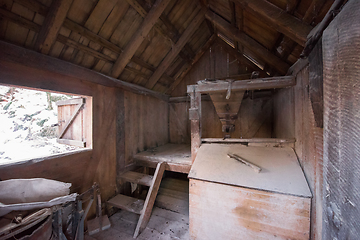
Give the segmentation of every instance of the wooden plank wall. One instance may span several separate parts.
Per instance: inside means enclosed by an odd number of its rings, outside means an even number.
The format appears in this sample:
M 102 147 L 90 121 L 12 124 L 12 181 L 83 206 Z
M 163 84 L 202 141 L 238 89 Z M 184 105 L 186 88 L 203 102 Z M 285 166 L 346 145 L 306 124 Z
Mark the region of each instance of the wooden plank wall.
M 148 96 L 140 95 L 128 92 L 125 92 L 125 150 L 126 148 L 125 157 L 125 164 L 127 165 L 133 162 L 132 156 L 137 153 L 148 149 L 149 148 L 160 146 L 169 142 L 168 137 L 168 103 Z
M 153 147 L 168 142 L 168 108 L 167 103 L 152 97 L 134 94 L 114 87 L 107 87 L 82 80 L 70 74 L 66 76 L 51 70 L 57 68 L 50 57 L 48 61 L 48 70 L 42 69 L 42 64 L 36 64 L 37 58 L 30 65 L 19 61 L 2 58 L 0 62 L 0 84 L 7 84 L 67 93 L 92 96 L 93 128 L 92 127 L 93 139 L 92 150 L 84 152 L 33 162 L 28 162 L 14 166 L 0 167 L 0 180 L 16 178 L 30 178 L 37 177 L 53 179 L 72 183 L 72 191 L 80 193 L 90 188 L 94 181 L 98 182 L 101 188 L 102 200 L 104 201 L 115 195 L 117 188 L 116 184 L 117 164 L 121 165 L 119 170 L 125 166 L 125 155 L 129 163 L 131 154 L 149 147 Z M 71 74 L 75 67 L 70 64 L 66 66 Z M 126 132 L 121 136 L 121 129 Z
M 195 84 L 197 81 L 202 80 L 206 78 L 212 78 L 210 79 L 218 78 L 222 78 L 246 73 L 248 72 L 245 66 L 241 66 L 238 61 L 233 56 L 229 54 L 219 45 L 215 42 L 203 55 L 199 61 L 195 64 L 189 72 L 174 90 L 171 95 L 175 97 L 181 96 L 185 96 L 187 91 L 187 85 Z
M 235 123 L 235 131 L 231 135 L 232 138 L 266 138 L 272 136 L 272 99 L 254 99 L 254 100 L 247 98 L 242 101 L 238 115 L 238 118 Z M 190 143 L 190 121 L 188 116 L 189 102 L 184 102 L 180 103 L 170 103 L 169 120 L 169 126 L 170 142 L 175 143 Z M 222 126 L 213 104 L 211 101 L 202 101 L 202 114 L 201 118 L 202 124 L 202 138 L 220 138 L 224 137 L 222 131 Z
M 309 68 L 305 67 L 302 71 L 299 72 L 296 78 L 297 85 L 293 88 L 283 89 L 277 92 L 274 98 L 274 136 L 280 138 L 296 138 L 295 149 L 313 195 L 311 215 L 311 239 L 321 239 L 322 204 L 322 184 L 323 144 L 323 129 L 316 126 L 313 110 L 311 104 L 308 88 L 309 84 Z
M 194 66 L 179 85 L 172 93 L 172 96 L 185 96 L 187 91 L 186 86 L 197 82 L 206 78 L 220 78 L 242 74 L 246 73 L 248 70 L 237 61 L 233 56 L 228 54 L 221 46 L 215 43 L 206 51 L 202 57 Z M 230 136 L 234 138 L 271 137 L 272 131 L 272 105 L 271 100 L 267 99 L 256 99 L 252 100 L 248 98 L 243 100 L 238 116 L 238 119 L 235 124 L 235 132 Z M 183 102 L 179 103 L 169 103 L 169 126 L 170 142 L 175 143 L 190 143 L 190 123 L 188 115 L 189 102 Z M 207 138 L 211 137 L 222 138 L 223 136 L 221 123 L 211 101 L 202 101 L 202 137 Z
M 359 83 L 360 75 L 360 44 L 359 40 L 360 34 L 360 1 L 350 0 L 343 7 L 341 11 L 330 24 L 323 34 L 323 42 L 324 86 L 324 171 L 323 208 L 324 210 L 322 239 L 359 239 L 360 225 L 357 220 L 360 214 L 360 160 L 360 147 L 359 143 L 360 131 L 360 87 Z

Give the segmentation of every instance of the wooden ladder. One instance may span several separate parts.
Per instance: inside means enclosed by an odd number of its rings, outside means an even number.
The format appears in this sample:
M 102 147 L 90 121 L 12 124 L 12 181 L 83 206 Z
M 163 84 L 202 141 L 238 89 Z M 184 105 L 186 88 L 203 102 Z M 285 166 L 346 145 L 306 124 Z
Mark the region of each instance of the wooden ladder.
M 159 188 L 163 175 L 165 168 L 165 163 L 160 163 L 160 161 L 157 165 L 154 176 L 149 175 L 136 172 L 129 171 L 123 174 L 121 177 L 125 181 L 142 185 L 148 186 L 150 187 L 146 197 L 145 201 L 140 199 L 135 198 L 120 194 L 109 200 L 107 203 L 115 207 L 135 213 L 140 215 L 135 231 L 133 238 L 137 238 L 138 235 L 145 229 L 150 218 L 153 207 Z

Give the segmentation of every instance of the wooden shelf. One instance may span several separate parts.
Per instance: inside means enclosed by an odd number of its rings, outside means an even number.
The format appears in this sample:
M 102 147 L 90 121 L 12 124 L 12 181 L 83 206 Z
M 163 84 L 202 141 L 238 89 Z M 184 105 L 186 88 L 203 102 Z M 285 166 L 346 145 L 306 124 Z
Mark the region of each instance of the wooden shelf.
M 148 151 L 141 152 L 133 156 L 133 157 L 138 165 L 155 168 L 158 162 L 166 162 L 166 166 L 165 170 L 184 173 L 189 173 L 191 166 L 191 158 L 190 145 L 182 144 L 170 144 L 169 144 L 148 150 Z

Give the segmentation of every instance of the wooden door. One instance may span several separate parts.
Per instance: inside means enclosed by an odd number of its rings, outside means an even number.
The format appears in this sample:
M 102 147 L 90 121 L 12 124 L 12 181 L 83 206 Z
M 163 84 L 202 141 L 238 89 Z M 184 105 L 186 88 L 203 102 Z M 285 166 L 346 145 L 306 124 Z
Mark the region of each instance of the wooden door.
M 71 99 L 57 101 L 56 104 L 58 108 L 58 130 L 59 132 L 57 142 L 59 143 L 71 145 L 81 147 L 86 147 L 86 141 L 85 136 L 87 124 L 86 125 L 85 118 L 84 109 L 86 102 L 85 98 L 75 98 Z

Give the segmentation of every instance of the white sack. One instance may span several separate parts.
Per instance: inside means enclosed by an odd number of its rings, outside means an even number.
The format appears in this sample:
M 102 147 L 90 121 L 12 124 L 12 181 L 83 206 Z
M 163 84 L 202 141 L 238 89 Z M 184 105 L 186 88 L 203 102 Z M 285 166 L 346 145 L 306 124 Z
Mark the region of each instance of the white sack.
M 51 180 L 40 178 L 36 178 L 32 179 L 13 179 L 4 181 L 0 181 L 0 217 L 14 210 L 28 210 L 32 209 L 49 207 L 60 204 L 70 201 L 75 201 L 77 195 L 76 193 L 69 195 L 70 191 L 71 183 L 64 183 L 59 181 Z

